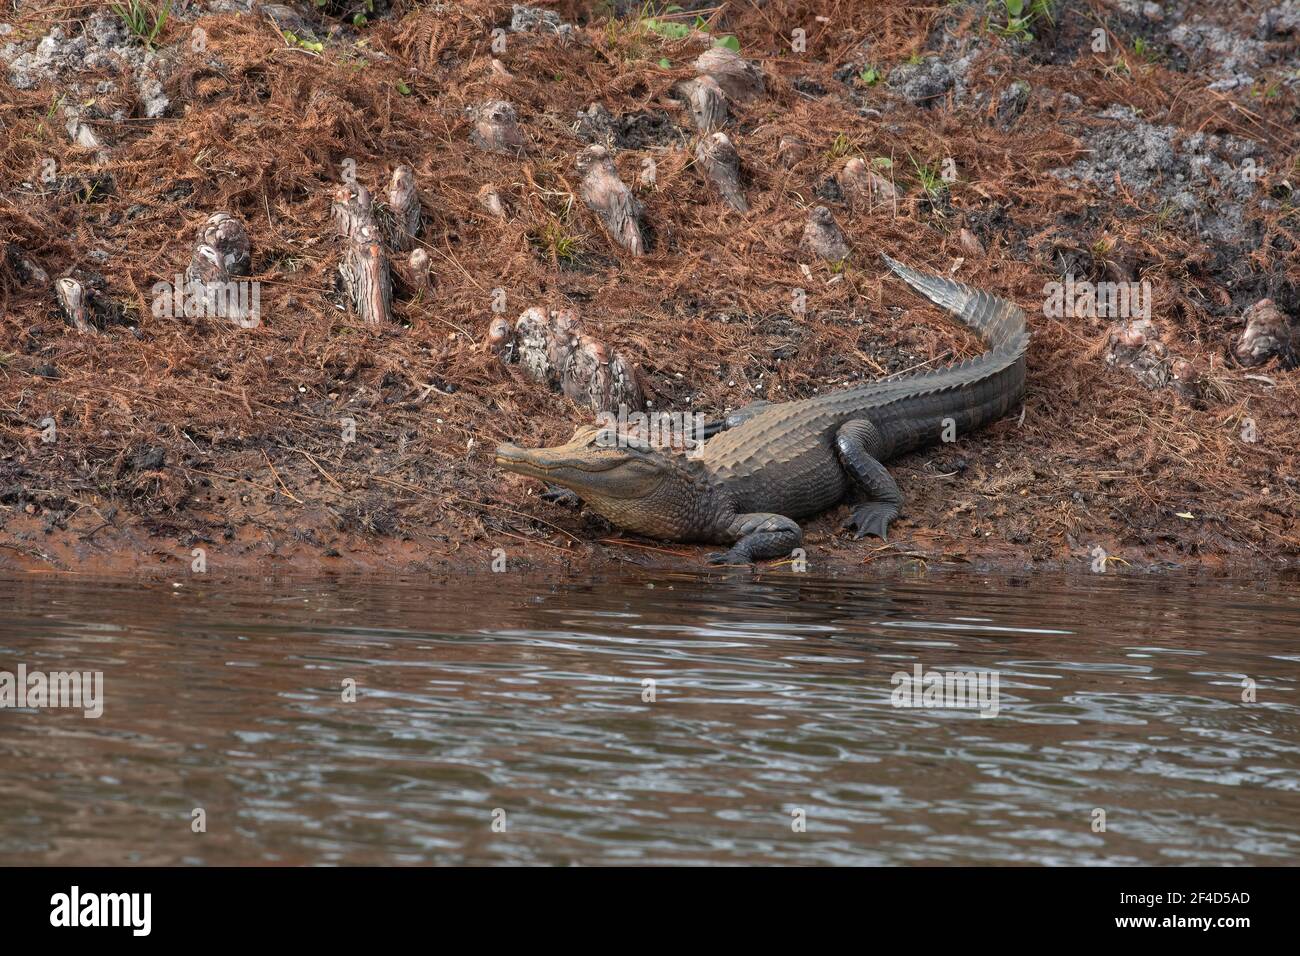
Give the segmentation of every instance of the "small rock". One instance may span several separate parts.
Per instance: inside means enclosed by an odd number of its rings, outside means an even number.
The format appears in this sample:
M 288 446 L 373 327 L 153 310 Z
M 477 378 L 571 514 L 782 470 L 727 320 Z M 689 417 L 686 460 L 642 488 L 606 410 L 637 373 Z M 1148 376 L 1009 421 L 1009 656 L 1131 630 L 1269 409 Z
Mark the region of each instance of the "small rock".
M 808 147 L 802 140 L 794 136 L 782 136 L 779 142 L 777 153 L 777 158 L 781 165 L 787 169 L 792 168 L 808 156 Z
M 902 64 L 891 71 L 888 78 L 888 86 L 910 101 L 918 105 L 928 106 L 943 96 L 954 87 L 954 78 L 952 69 L 942 61 L 936 58 L 928 58 L 917 64 Z
M 869 208 L 881 202 L 890 202 L 897 199 L 899 194 L 894 184 L 871 168 L 860 158 L 854 157 L 848 161 L 836 177 L 841 193 L 854 205 Z
M 962 228 L 959 232 L 958 237 L 959 244 L 965 254 L 972 257 L 982 256 L 985 251 L 984 247 L 977 237 L 966 228 Z
M 492 184 L 486 184 L 477 192 L 477 198 L 481 206 L 491 215 L 503 221 L 506 217 L 506 212 L 497 190 Z

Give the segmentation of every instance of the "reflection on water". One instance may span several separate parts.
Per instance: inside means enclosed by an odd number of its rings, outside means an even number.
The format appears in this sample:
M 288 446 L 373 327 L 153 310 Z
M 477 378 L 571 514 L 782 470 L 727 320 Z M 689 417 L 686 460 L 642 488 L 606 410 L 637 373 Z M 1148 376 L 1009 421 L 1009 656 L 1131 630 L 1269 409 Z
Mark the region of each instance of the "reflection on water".
M 178 587 L 35 577 L 0 581 L 0 671 L 103 670 L 105 711 L 98 721 L 60 710 L 0 710 L 0 862 L 9 863 L 891 863 L 1294 863 L 1300 860 L 1300 590 L 1293 584 L 1250 585 L 1095 578 L 933 577 L 864 583 L 743 574 L 539 583 L 499 574 L 468 582 L 359 581 L 236 587 L 189 577 Z M 892 674 L 923 669 L 997 674 L 1000 712 L 989 720 L 972 710 L 893 707 Z M 205 810 L 207 833 L 191 832 L 193 810 Z M 1256 703 L 1242 702 L 1244 679 L 1253 681 Z M 346 680 L 356 681 L 357 701 L 343 701 Z M 1095 811 L 1104 809 L 1106 832 L 1094 832 Z

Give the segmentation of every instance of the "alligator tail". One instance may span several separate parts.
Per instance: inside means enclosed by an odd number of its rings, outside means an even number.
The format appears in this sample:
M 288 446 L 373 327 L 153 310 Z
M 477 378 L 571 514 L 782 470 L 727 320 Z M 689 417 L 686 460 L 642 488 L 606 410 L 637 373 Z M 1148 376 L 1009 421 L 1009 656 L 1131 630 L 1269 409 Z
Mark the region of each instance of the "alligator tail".
M 883 254 L 883 258 L 893 272 L 915 290 L 951 313 L 983 339 L 992 353 L 1000 357 L 1015 358 L 1025 354 L 1030 338 L 1025 314 L 1018 306 L 1007 300 L 949 279 L 916 271 Z

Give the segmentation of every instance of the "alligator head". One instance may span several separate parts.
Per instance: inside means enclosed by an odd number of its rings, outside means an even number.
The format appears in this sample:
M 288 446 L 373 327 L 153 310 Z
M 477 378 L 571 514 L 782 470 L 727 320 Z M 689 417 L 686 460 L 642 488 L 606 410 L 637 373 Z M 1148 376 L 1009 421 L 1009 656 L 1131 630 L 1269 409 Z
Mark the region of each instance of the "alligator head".
M 497 466 L 507 471 L 557 484 L 576 492 L 588 507 L 625 530 L 672 540 L 679 536 L 696 510 L 688 505 L 708 488 L 698 467 L 680 456 L 665 453 L 637 438 L 608 427 L 582 426 L 567 444 L 530 450 L 511 444 L 499 445 L 494 456 Z

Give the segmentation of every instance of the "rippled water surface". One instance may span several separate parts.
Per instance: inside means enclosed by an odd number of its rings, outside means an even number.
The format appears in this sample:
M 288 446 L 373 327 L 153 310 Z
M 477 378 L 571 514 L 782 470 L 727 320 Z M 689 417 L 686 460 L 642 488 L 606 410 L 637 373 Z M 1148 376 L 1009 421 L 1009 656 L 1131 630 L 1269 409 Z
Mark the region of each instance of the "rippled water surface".
M 1243 584 L 1096 578 L 923 577 L 862 583 L 741 574 L 711 578 L 662 576 L 556 584 L 497 574 L 464 582 L 360 581 L 229 586 L 190 577 L 179 587 L 36 577 L 0 581 L 0 671 L 103 671 L 105 708 L 99 720 L 66 711 L 0 709 L 0 863 L 702 863 L 874 864 L 879 863 L 1293 864 L 1300 860 L 1300 590 L 1295 583 Z M 892 675 L 922 671 L 975 671 L 998 676 L 998 716 L 967 709 L 894 707 Z M 194 809 L 205 811 L 206 833 L 192 832 Z M 356 702 L 344 701 L 345 681 L 356 681 Z

